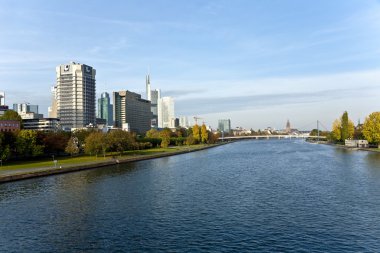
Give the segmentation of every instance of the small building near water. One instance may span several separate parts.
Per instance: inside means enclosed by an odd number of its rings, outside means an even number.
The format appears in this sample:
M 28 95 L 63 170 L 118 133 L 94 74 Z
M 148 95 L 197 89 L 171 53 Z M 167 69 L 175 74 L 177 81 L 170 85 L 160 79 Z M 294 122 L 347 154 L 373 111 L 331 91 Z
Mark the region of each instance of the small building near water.
M 369 146 L 369 144 L 367 140 L 352 140 L 346 139 L 345 142 L 345 146 L 349 147 L 358 148 L 368 148 Z

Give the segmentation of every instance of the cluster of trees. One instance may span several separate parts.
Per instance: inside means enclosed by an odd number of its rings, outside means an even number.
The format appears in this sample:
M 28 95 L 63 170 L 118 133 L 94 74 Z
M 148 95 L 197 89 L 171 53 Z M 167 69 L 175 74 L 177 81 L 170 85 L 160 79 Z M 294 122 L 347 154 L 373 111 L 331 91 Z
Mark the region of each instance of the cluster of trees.
M 366 139 L 369 143 L 378 145 L 380 142 L 380 112 L 374 112 L 367 116 L 363 125 L 359 125 L 355 127 L 353 122 L 349 118 L 346 110 L 341 117 L 333 122 L 332 130 L 329 136 L 330 140 L 337 143 L 343 142 L 347 139 Z
M 191 128 L 186 129 L 184 128 L 178 128 L 174 132 L 167 128 L 160 131 L 153 129 L 149 130 L 146 134 L 145 138 L 144 138 L 139 141 L 145 141 L 149 142 L 154 146 L 160 146 L 164 148 L 168 147 L 170 145 L 175 145 L 179 146 L 184 145 L 192 145 L 202 143 L 206 143 L 211 144 L 216 143 L 219 137 L 219 134 L 213 134 L 212 132 L 208 131 L 205 125 L 200 126 L 196 124 Z
M 105 156 L 107 152 L 116 152 L 122 155 L 124 151 L 144 149 L 155 147 L 162 147 L 166 148 L 170 145 L 191 145 L 201 143 L 215 143 L 219 136 L 209 132 L 204 124 L 201 126 L 196 125 L 192 128 L 186 129 L 180 128 L 173 132 L 169 129 L 164 129 L 160 131 L 152 129 L 146 133 L 145 137 L 138 137 L 133 133 L 120 130 L 113 130 L 107 133 L 95 129 L 83 130 L 79 130 L 72 132 L 66 132 L 62 131 L 56 132 L 47 132 L 21 129 L 20 131 L 12 132 L 0 132 L 0 160 L 5 161 L 11 159 L 22 159 L 45 156 L 69 155 L 73 156 L 83 153 L 96 156 L 101 155 Z M 18 120 L 22 122 L 21 118 L 16 112 L 9 110 L 0 119 L 9 120 Z

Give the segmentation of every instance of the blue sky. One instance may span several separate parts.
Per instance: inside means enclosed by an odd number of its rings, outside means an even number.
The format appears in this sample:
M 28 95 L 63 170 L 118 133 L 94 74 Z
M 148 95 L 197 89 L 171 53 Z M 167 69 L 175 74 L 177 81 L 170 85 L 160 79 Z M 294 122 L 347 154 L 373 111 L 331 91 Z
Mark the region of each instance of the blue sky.
M 50 101 L 50 88 L 55 82 L 55 66 L 74 60 L 93 66 L 97 71 L 97 92 L 126 90 L 144 93 L 145 75 L 150 68 L 152 88 L 160 88 L 163 95 L 172 95 L 176 102 L 176 115 L 201 116 L 206 123 L 215 127 L 219 118 L 230 118 L 233 126 L 258 129 L 267 127 L 284 128 L 287 119 L 297 128 L 312 128 L 318 118 L 327 128 L 346 109 L 354 122 L 380 109 L 380 2 L 373 0 L 327 0 L 311 1 L 297 0 L 193 1 L 189 0 L 123 1 L 34 1 L 0 0 L 0 90 L 6 91 L 7 103 L 29 102 L 40 105 L 40 110 L 46 114 Z

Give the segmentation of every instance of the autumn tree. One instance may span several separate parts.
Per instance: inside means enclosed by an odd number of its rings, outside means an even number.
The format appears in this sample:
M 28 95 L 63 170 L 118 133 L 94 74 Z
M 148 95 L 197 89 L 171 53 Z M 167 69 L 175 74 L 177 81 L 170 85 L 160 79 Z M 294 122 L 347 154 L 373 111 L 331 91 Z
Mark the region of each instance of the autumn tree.
M 70 138 L 67 143 L 65 150 L 65 152 L 70 154 L 72 156 L 77 155 L 79 152 L 78 141 L 76 137 L 70 137 Z
M 208 141 L 208 132 L 205 124 L 202 124 L 201 129 L 201 142 L 203 143 L 207 143 Z
M 340 141 L 341 139 L 341 121 L 338 119 L 336 119 L 333 123 L 332 129 L 331 136 L 334 141 Z
M 367 117 L 366 118 L 364 123 L 362 132 L 366 140 L 371 143 L 378 144 L 380 143 L 380 112 L 373 112 Z
M 197 124 L 195 124 L 192 129 L 192 134 L 195 141 L 195 143 L 199 143 L 201 141 L 200 128 Z
M 167 148 L 169 145 L 170 144 L 171 130 L 167 129 L 165 129 L 160 132 L 161 143 L 161 147 L 163 148 Z
M 110 132 L 109 132 L 107 136 L 107 138 L 109 145 L 110 150 L 113 151 L 119 152 L 120 155 L 122 155 L 124 151 L 132 149 L 135 145 L 136 140 L 134 135 L 131 133 L 126 131 L 120 130 L 114 130 Z
M 108 141 L 106 140 L 106 136 L 104 133 L 100 132 L 93 132 L 85 138 L 85 151 L 86 153 L 91 155 L 94 154 L 97 158 L 97 154 L 102 153 L 105 158 L 106 151 L 108 147 Z
M 148 138 L 159 138 L 159 133 L 160 135 L 159 131 L 153 128 L 151 129 L 150 130 L 146 132 L 145 136 Z

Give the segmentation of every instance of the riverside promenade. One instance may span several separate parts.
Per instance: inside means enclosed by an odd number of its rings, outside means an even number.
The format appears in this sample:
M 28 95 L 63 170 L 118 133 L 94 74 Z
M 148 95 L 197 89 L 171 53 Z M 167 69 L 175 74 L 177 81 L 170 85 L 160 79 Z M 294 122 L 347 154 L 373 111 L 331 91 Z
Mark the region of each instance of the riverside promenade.
M 18 169 L 0 169 L 0 183 L 2 183 L 30 178 L 46 176 L 65 173 L 73 172 L 77 171 L 97 168 L 107 166 L 152 159 L 176 155 L 203 150 L 219 146 L 227 143 L 221 143 L 208 145 L 194 146 L 196 147 L 190 146 L 173 147 L 173 151 L 169 151 L 159 152 L 152 154 L 136 154 L 125 156 L 119 157 L 115 157 L 98 158 L 98 160 L 91 162 L 72 164 L 59 165 L 56 167 L 52 166 L 44 167 L 34 167 Z

